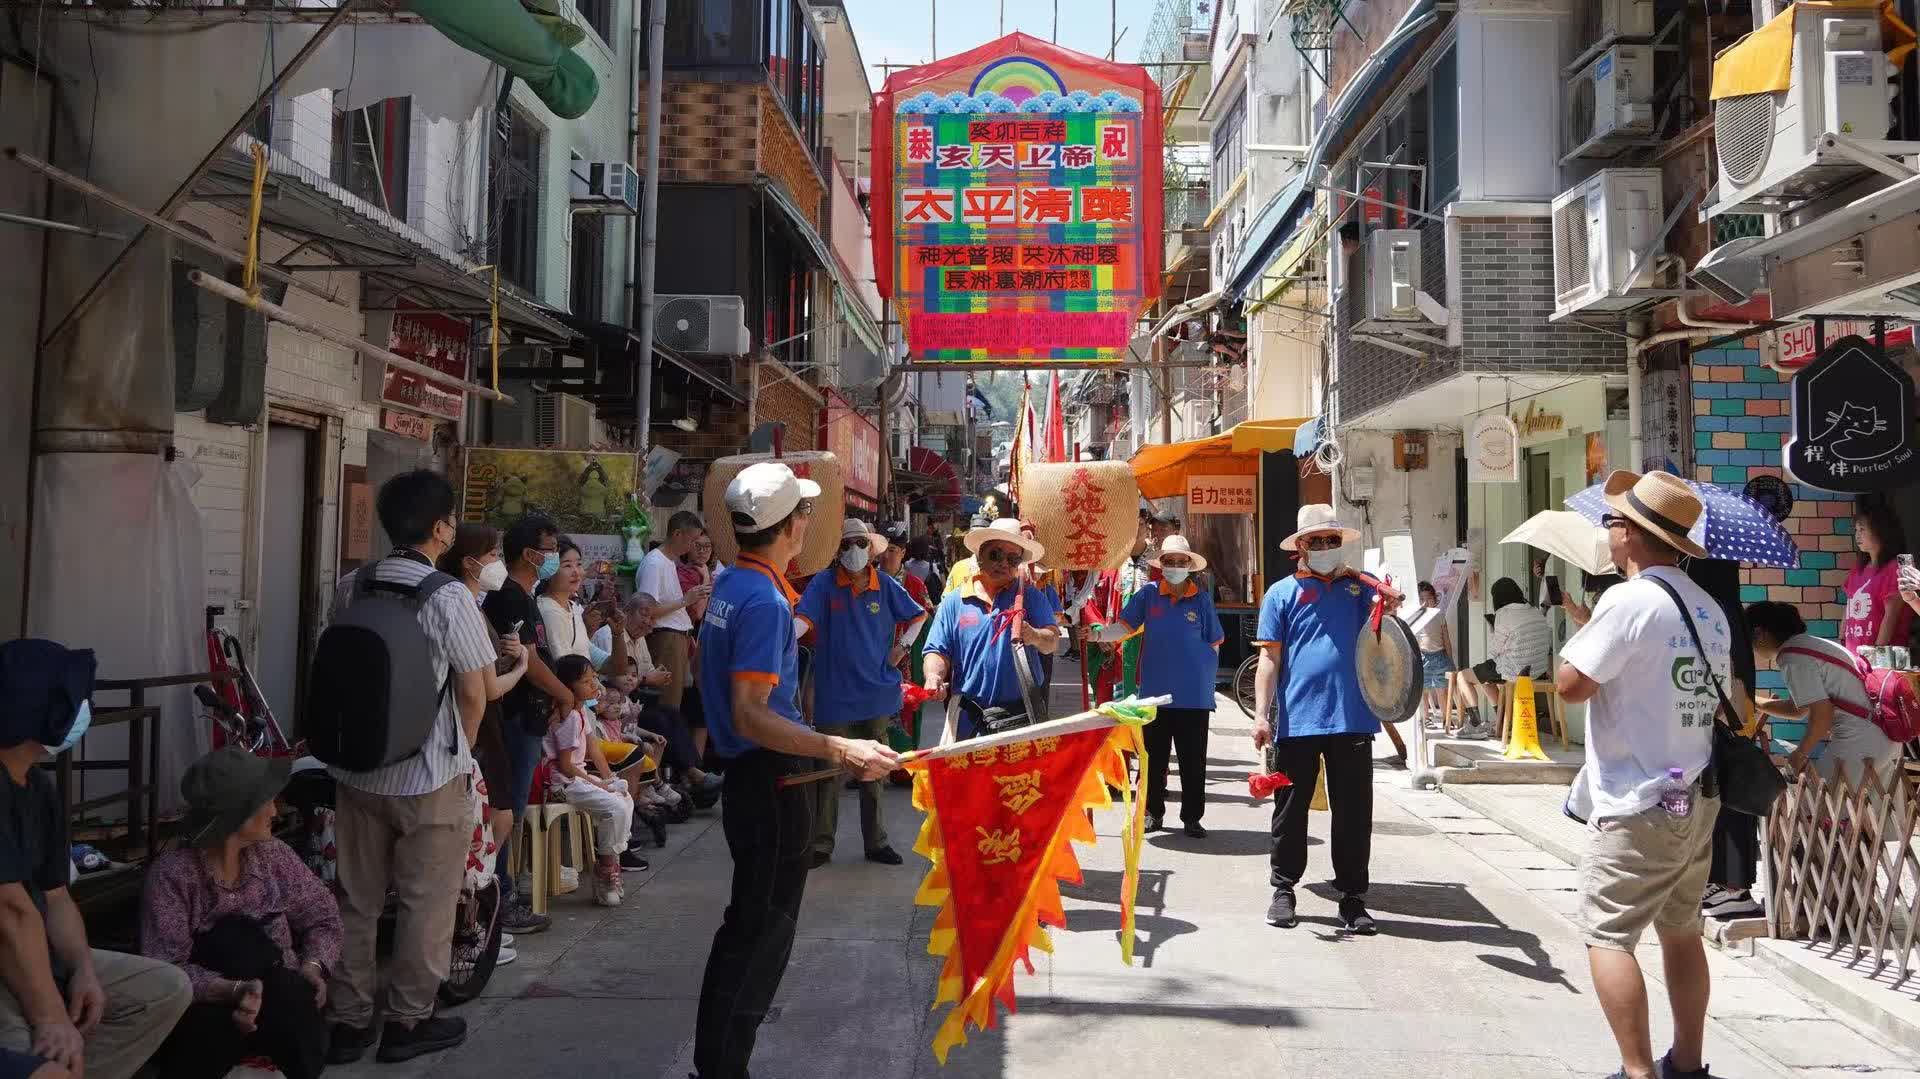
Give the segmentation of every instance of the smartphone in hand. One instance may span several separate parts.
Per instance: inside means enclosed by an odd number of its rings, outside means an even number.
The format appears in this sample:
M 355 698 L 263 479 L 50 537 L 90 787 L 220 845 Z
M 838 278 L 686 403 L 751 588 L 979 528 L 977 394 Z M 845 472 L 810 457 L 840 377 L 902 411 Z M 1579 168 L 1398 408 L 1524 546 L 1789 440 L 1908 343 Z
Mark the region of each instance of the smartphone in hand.
M 1547 599 L 1547 604 L 1554 607 L 1563 606 L 1565 602 L 1565 597 L 1558 577 L 1554 575 L 1546 575 L 1545 580 Z

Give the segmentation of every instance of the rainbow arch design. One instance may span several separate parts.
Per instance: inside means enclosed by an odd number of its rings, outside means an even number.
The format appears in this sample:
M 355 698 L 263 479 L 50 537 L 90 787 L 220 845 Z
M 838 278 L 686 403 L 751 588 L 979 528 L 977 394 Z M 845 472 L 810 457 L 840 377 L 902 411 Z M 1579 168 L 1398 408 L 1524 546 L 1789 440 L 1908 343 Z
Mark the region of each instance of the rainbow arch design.
M 1063 82 L 1055 71 L 1040 61 L 1025 56 L 1010 56 L 988 65 L 981 70 L 971 85 L 969 93 L 975 95 L 985 92 L 995 93 L 1018 105 L 1045 92 L 1062 96 L 1066 91 Z

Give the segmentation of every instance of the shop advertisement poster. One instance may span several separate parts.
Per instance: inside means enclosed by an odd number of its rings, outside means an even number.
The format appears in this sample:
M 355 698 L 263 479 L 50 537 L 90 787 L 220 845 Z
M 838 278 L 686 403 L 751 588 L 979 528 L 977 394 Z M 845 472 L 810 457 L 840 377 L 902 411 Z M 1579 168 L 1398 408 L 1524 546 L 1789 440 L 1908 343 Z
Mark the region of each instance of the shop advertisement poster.
M 1791 383 L 1791 437 L 1783 448 L 1784 467 L 1793 480 L 1822 490 L 1855 493 L 1896 489 L 1920 480 L 1920 445 L 1916 444 L 1913 413 L 1914 389 L 1913 379 L 1870 340 L 1856 335 L 1833 340 L 1821 354 L 1793 375 Z
M 878 428 L 873 422 L 850 407 L 843 397 L 828 391 L 826 408 L 821 413 L 822 445 L 842 462 L 845 469 L 844 482 L 850 506 L 868 512 L 877 512 L 880 474 L 880 438 Z
M 1188 515 L 1220 514 L 1251 516 L 1255 512 L 1257 476 L 1192 476 L 1188 478 L 1186 495 Z
M 1495 413 L 1483 413 L 1468 425 L 1464 444 L 1468 468 L 1469 483 L 1513 483 L 1519 481 L 1519 434 L 1517 426 L 1511 418 Z
M 623 560 L 624 542 L 619 531 L 628 493 L 638 489 L 639 469 L 635 453 L 472 447 L 466 450 L 463 520 L 484 522 L 504 530 L 525 514 L 538 512 L 552 518 L 563 532 L 581 546 L 584 560 Z
M 1819 335 L 1811 321 L 1774 330 L 1775 363 L 1780 368 L 1795 370 L 1811 362 L 1819 352 L 1817 343 Z M 1830 319 L 1825 322 L 1825 340 L 1835 342 L 1846 336 L 1856 336 L 1873 341 L 1872 321 L 1864 319 Z M 1885 332 L 1885 345 L 1890 348 L 1914 343 L 1913 326 L 1888 322 Z
M 468 377 L 470 358 L 470 333 L 467 324 L 440 314 L 402 310 L 391 314 L 385 343 L 389 351 L 447 374 L 451 379 L 463 381 Z M 457 385 L 439 382 L 408 371 L 385 366 L 379 401 L 443 419 L 458 420 L 464 415 L 464 392 Z
M 954 57 L 893 73 L 873 100 L 873 152 L 877 165 L 873 179 L 873 239 L 879 292 L 895 302 L 911 354 L 919 361 L 978 362 L 1118 361 L 1125 358 L 1138 314 L 1159 293 L 1163 253 L 1161 91 L 1143 66 L 1106 62 L 1018 32 Z

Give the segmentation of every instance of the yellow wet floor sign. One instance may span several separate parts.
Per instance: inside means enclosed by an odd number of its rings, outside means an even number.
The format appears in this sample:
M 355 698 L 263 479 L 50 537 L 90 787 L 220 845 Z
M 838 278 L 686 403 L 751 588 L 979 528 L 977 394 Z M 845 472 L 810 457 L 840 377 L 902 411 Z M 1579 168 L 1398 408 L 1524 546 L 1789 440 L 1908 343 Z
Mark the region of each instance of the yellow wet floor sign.
M 1537 726 L 1537 705 L 1531 677 L 1518 676 L 1513 679 L 1513 701 L 1509 737 L 1503 757 L 1508 760 L 1533 759 L 1547 762 L 1550 758 L 1540 745 Z
M 1310 806 L 1311 811 L 1327 811 L 1330 805 L 1327 792 L 1326 765 L 1323 757 L 1317 775 L 1315 791 Z

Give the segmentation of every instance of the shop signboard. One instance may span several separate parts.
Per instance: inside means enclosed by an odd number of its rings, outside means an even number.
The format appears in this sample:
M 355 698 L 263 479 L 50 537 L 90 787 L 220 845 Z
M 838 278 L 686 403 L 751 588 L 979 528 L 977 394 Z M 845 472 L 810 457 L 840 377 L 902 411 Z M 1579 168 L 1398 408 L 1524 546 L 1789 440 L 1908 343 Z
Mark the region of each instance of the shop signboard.
M 1056 360 L 1115 361 L 1125 358 L 1138 315 L 1159 292 L 1163 253 L 1161 91 L 1142 66 L 1107 62 L 1017 32 L 957 56 L 893 73 L 873 100 L 873 138 L 873 237 L 878 291 L 894 301 L 910 351 L 919 361 L 1046 363 Z
M 464 416 L 464 393 L 456 384 L 468 377 L 470 357 L 470 332 L 466 323 L 435 313 L 403 310 L 392 313 L 385 344 L 389 351 L 447 374 L 452 382 L 444 383 L 389 366 L 384 371 L 380 400 L 384 403 L 452 421 Z
M 525 514 L 539 512 L 554 520 L 562 532 L 579 544 L 586 562 L 605 559 L 619 563 L 625 555 L 620 528 L 628 494 L 638 489 L 639 465 L 636 453 L 472 447 L 467 449 L 462 519 L 483 522 L 504 530 Z
M 1186 496 L 1189 516 L 1216 514 L 1251 516 L 1255 512 L 1257 477 L 1250 475 L 1239 476 L 1221 475 L 1197 475 L 1188 478 Z
M 1784 468 L 1794 480 L 1812 487 L 1836 492 L 1861 493 L 1898 488 L 1920 480 L 1920 445 L 1916 444 L 1913 413 L 1914 385 L 1910 376 L 1869 339 L 1851 334 L 1832 342 L 1817 357 L 1794 374 L 1791 383 L 1791 437 L 1783 448 Z
M 1816 328 L 1812 321 L 1784 327 L 1774 332 L 1777 367 L 1794 371 L 1812 361 L 1819 352 Z M 1857 336 L 1870 340 L 1873 336 L 1872 321 L 1863 319 L 1830 319 L 1825 321 L 1825 340 L 1832 342 L 1847 336 Z M 1913 327 L 1909 325 L 1887 325 L 1884 343 L 1889 347 L 1913 343 Z
M 880 442 L 878 429 L 873 422 L 850 407 L 847 402 L 836 394 L 829 393 L 822 415 L 822 443 L 842 464 L 844 485 L 851 504 L 870 511 L 878 510 L 880 464 Z
M 1474 483 L 1513 483 L 1519 481 L 1519 434 L 1516 423 L 1509 417 L 1495 413 L 1484 413 L 1475 418 L 1468 427 L 1465 439 L 1465 450 L 1468 466 L 1468 481 Z

